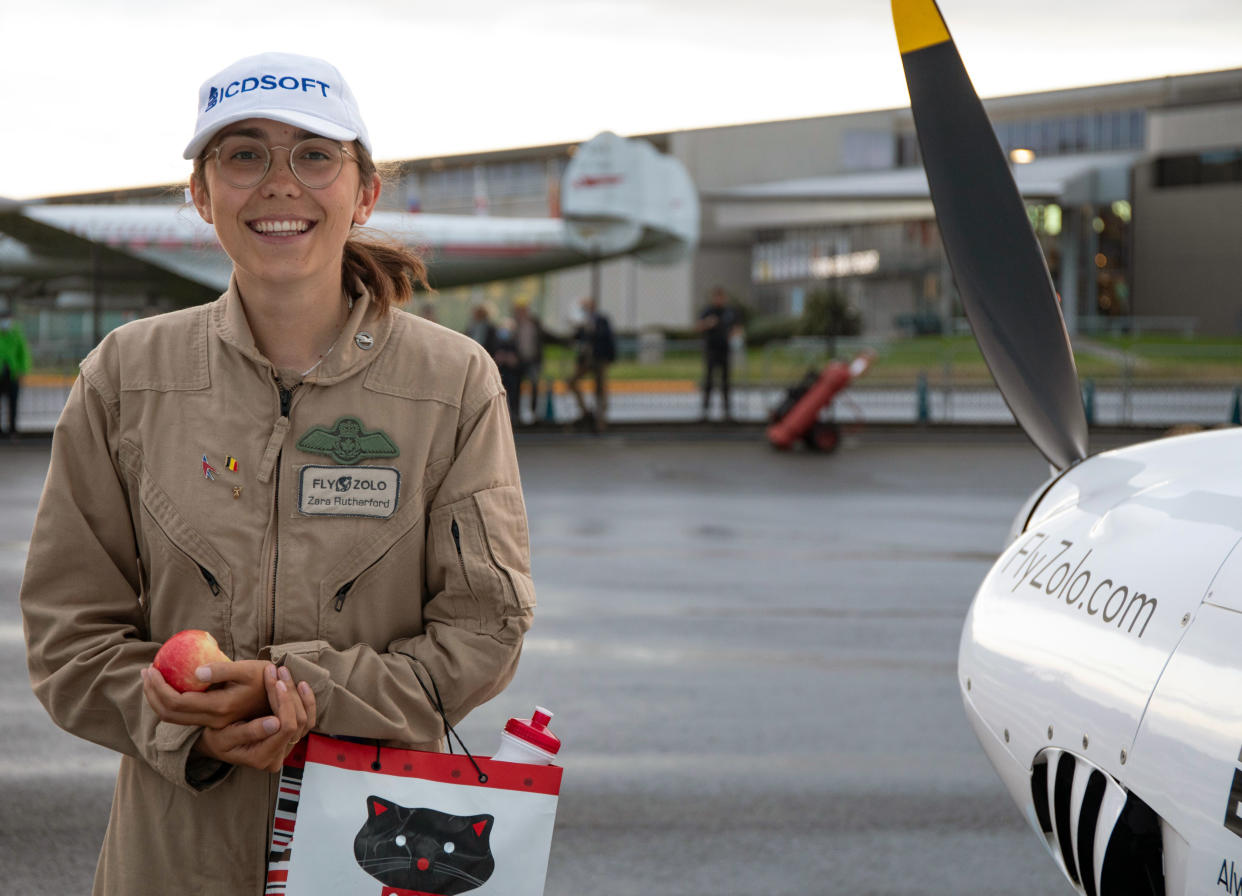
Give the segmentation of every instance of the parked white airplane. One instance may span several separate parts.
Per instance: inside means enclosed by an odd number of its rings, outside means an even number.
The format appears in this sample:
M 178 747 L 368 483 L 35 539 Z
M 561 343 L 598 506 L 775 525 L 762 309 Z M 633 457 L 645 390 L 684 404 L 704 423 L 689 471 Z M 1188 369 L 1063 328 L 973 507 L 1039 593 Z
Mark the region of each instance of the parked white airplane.
M 649 143 L 604 132 L 578 148 L 564 173 L 560 196 L 562 217 L 533 219 L 376 212 L 368 228 L 425 250 L 433 286 L 444 287 L 483 282 L 564 268 L 630 253 L 653 263 L 670 263 L 688 255 L 697 243 L 699 219 L 698 195 L 682 164 L 673 157 L 659 154 Z M 213 230 L 189 204 L 91 205 L 6 202 L 0 209 L 0 249 L 0 277 L 8 281 L 90 274 L 107 267 L 111 278 L 162 289 L 213 296 L 226 289 L 231 264 L 219 247 Z
M 978 342 L 1015 417 L 1056 471 L 1016 518 L 1008 545 L 977 592 L 961 637 L 958 675 L 968 717 L 992 764 L 1075 891 L 1092 896 L 1242 894 L 1242 661 L 1236 652 L 1242 641 L 1242 428 L 1170 438 L 1088 457 L 1087 428 L 1074 364 L 1053 286 L 1001 150 L 934 0 L 892 0 L 894 20 L 924 162 L 947 254 Z

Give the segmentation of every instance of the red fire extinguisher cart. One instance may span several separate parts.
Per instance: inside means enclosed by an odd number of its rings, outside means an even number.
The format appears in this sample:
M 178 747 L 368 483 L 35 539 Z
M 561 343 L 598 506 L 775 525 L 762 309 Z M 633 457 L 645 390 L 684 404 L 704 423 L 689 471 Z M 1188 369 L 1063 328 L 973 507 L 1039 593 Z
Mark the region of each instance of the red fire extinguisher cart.
M 836 395 L 868 369 L 874 357 L 872 353 L 864 352 L 850 362 L 832 361 L 822 371 L 809 373 L 800 383 L 789 390 L 785 400 L 774 412 L 767 433 L 770 443 L 778 449 L 787 450 L 801 438 L 809 449 L 827 452 L 834 451 L 840 441 L 840 430 L 834 422 L 820 419 L 820 412 L 832 402 Z

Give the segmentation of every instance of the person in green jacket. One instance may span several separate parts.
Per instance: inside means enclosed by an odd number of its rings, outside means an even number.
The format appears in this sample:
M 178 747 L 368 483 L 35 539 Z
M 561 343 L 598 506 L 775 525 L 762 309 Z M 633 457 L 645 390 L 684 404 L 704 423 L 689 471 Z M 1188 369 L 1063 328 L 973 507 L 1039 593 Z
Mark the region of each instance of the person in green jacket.
M 0 433 L 6 433 L 11 438 L 15 438 L 17 433 L 17 413 L 21 378 L 29 371 L 31 364 L 30 352 L 22 331 L 9 313 L 0 317 L 0 395 L 7 404 L 7 430 L 0 429 Z

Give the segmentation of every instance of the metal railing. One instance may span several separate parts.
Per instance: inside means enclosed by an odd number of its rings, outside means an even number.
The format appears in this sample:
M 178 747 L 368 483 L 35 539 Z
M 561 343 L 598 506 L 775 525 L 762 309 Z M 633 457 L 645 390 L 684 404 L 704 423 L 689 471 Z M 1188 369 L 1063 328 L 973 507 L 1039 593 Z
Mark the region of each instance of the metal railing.
M 1086 414 L 1091 425 L 1156 427 L 1189 424 L 1208 426 L 1242 421 L 1242 351 L 1236 343 L 1160 343 L 1091 345 L 1078 340 L 1079 371 Z M 964 340 L 922 343 L 923 354 L 912 353 L 910 344 L 843 339 L 835 343 L 836 357 L 849 358 L 866 349 L 878 356 L 870 371 L 841 394 L 828 411 L 849 420 L 895 423 L 964 424 L 1012 424 L 1012 418 L 973 346 Z M 620 339 L 620 358 L 630 369 L 613 368 L 609 418 L 630 422 L 694 421 L 702 414 L 702 353 L 700 339 L 664 340 L 657 359 L 642 361 L 639 341 Z M 731 416 L 744 421 L 763 422 L 810 370 L 820 370 L 830 359 L 824 339 L 799 338 L 777 342 L 734 356 Z M 19 428 L 26 431 L 51 431 L 69 393 L 69 379 L 30 377 L 21 392 Z M 571 421 L 578 414 L 575 400 L 563 387 L 572 370 L 572 360 L 563 354 L 544 365 L 545 385 L 555 386 L 552 402 L 539 402 L 539 422 L 558 421 Z M 712 397 L 712 417 L 722 414 L 718 395 Z M 523 412 L 531 423 L 528 400 L 523 402 Z M 594 384 L 584 382 L 584 391 L 589 397 Z

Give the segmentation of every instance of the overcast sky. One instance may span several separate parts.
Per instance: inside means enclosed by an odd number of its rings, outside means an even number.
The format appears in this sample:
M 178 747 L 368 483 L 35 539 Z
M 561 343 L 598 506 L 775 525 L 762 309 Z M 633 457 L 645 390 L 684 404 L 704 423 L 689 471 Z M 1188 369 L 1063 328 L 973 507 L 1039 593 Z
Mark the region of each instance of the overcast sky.
M 0 0 L 0 115 L 5 123 L 0 149 L 0 197 L 22 198 L 179 181 L 189 176 L 181 153 L 192 132 L 198 85 L 241 56 L 273 49 L 322 56 L 340 68 L 358 96 L 379 159 L 395 159 L 583 140 L 605 129 L 625 135 L 908 105 L 888 0 L 479 0 L 304 0 L 288 3 L 184 3 L 162 0 Z M 1011 4 L 990 0 L 940 0 L 940 5 L 980 95 L 991 96 L 1242 66 L 1242 0 L 1045 0 Z

